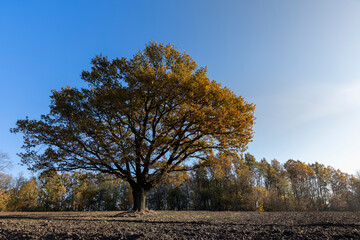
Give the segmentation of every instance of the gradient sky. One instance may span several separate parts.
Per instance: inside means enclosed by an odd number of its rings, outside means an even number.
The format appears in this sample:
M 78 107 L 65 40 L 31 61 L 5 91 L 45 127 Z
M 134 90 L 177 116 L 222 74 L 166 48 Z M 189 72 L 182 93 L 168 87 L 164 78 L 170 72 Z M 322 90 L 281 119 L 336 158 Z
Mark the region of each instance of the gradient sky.
M 90 69 L 90 60 L 96 55 L 102 53 L 110 58 L 121 57 L 130 57 L 151 41 L 174 44 L 179 50 L 188 52 L 199 65 L 208 67 L 208 76 L 242 96 L 248 101 L 256 104 L 256 119 L 254 139 L 247 150 L 259 160 L 264 157 L 269 161 L 275 158 L 283 163 L 290 159 L 300 160 L 308 163 L 319 162 L 354 174 L 360 167 L 360 0 L 309 0 L 289 1 L 263 0 L 239 1 L 235 0 L 169 1 L 47 1 L 0 1 L 0 150 L 8 154 L 14 164 L 9 173 L 15 176 L 21 172 L 28 175 L 26 167 L 17 165 L 20 161 L 16 154 L 21 151 L 22 136 L 11 134 L 8 129 L 15 127 L 16 120 L 26 118 L 39 119 L 40 115 L 49 112 L 50 90 L 66 86 L 79 87 L 85 86 L 80 77 L 81 70 Z

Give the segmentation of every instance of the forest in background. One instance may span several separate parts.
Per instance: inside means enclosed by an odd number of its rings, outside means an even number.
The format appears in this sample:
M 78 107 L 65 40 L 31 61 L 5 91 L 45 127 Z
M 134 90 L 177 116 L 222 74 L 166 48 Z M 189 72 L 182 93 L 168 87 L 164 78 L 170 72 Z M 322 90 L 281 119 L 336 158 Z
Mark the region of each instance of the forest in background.
M 359 172 L 356 176 L 344 173 L 330 166 L 326 166 L 320 163 L 308 164 L 290 159 L 286 163 L 282 164 L 275 159 L 269 162 L 264 158 L 258 161 L 248 153 L 236 160 L 228 161 L 233 156 L 220 155 L 216 157 L 218 163 L 216 167 L 208 167 L 187 173 L 172 174 L 163 182 L 152 190 L 147 197 L 147 208 L 155 210 L 200 210 L 225 211 L 360 211 L 360 179 Z M 14 178 L 3 173 L 0 174 L 0 210 L 5 211 L 97 211 L 130 210 L 133 203 L 130 185 L 126 182 L 107 174 L 79 171 L 58 173 L 54 170 L 43 171 L 38 177 L 27 179 L 21 176 Z

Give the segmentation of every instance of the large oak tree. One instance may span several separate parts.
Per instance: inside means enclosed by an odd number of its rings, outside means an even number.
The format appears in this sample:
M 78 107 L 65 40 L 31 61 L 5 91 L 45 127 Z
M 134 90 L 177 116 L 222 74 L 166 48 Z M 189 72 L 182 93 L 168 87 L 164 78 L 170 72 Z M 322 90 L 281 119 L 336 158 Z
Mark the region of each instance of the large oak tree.
M 33 170 L 56 169 L 62 171 L 81 169 L 113 174 L 129 182 L 132 189 L 134 201 L 134 210 L 141 210 L 145 208 L 146 193 L 172 172 L 188 171 L 211 164 L 217 164 L 212 155 L 221 152 L 243 152 L 252 137 L 252 128 L 254 121 L 254 105 L 246 101 L 218 83 L 209 79 L 206 74 L 206 68 L 198 68 L 196 63 L 187 53 L 181 53 L 172 45 L 167 45 L 150 42 L 143 51 L 138 52 L 132 59 L 121 58 L 110 61 L 105 57 L 99 55 L 93 59 L 91 71 L 83 71 L 81 77 L 89 86 L 81 89 L 68 87 L 52 91 L 50 113 L 41 116 L 41 120 L 17 120 L 17 127 L 10 130 L 15 133 L 20 132 L 24 134 L 24 152 L 19 154 L 23 163 Z

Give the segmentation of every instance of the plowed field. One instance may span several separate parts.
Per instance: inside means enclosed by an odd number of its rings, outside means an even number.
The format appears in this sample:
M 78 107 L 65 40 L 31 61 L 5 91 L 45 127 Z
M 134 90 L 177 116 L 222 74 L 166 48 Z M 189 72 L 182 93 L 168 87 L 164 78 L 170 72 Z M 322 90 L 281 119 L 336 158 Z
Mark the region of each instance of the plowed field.
M 308 213 L 286 212 L 269 213 L 265 212 L 213 212 L 197 211 L 189 212 L 159 211 L 148 215 L 136 216 L 119 212 L 37 212 L 30 213 L 12 212 L 0 213 L 0 239 L 360 239 L 360 212 L 312 212 Z

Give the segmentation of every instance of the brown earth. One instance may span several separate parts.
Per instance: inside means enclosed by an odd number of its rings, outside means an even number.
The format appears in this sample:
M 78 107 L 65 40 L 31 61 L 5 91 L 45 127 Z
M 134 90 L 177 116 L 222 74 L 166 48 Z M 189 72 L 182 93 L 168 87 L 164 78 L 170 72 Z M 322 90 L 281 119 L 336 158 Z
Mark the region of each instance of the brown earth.
M 273 213 L 263 212 L 218 212 L 196 211 L 190 212 L 158 211 L 151 214 L 127 214 L 123 212 L 34 212 L 30 213 L 16 212 L 0 212 L 0 239 L 360 239 L 360 212 L 311 212 L 307 213 L 289 212 L 277 212 Z

